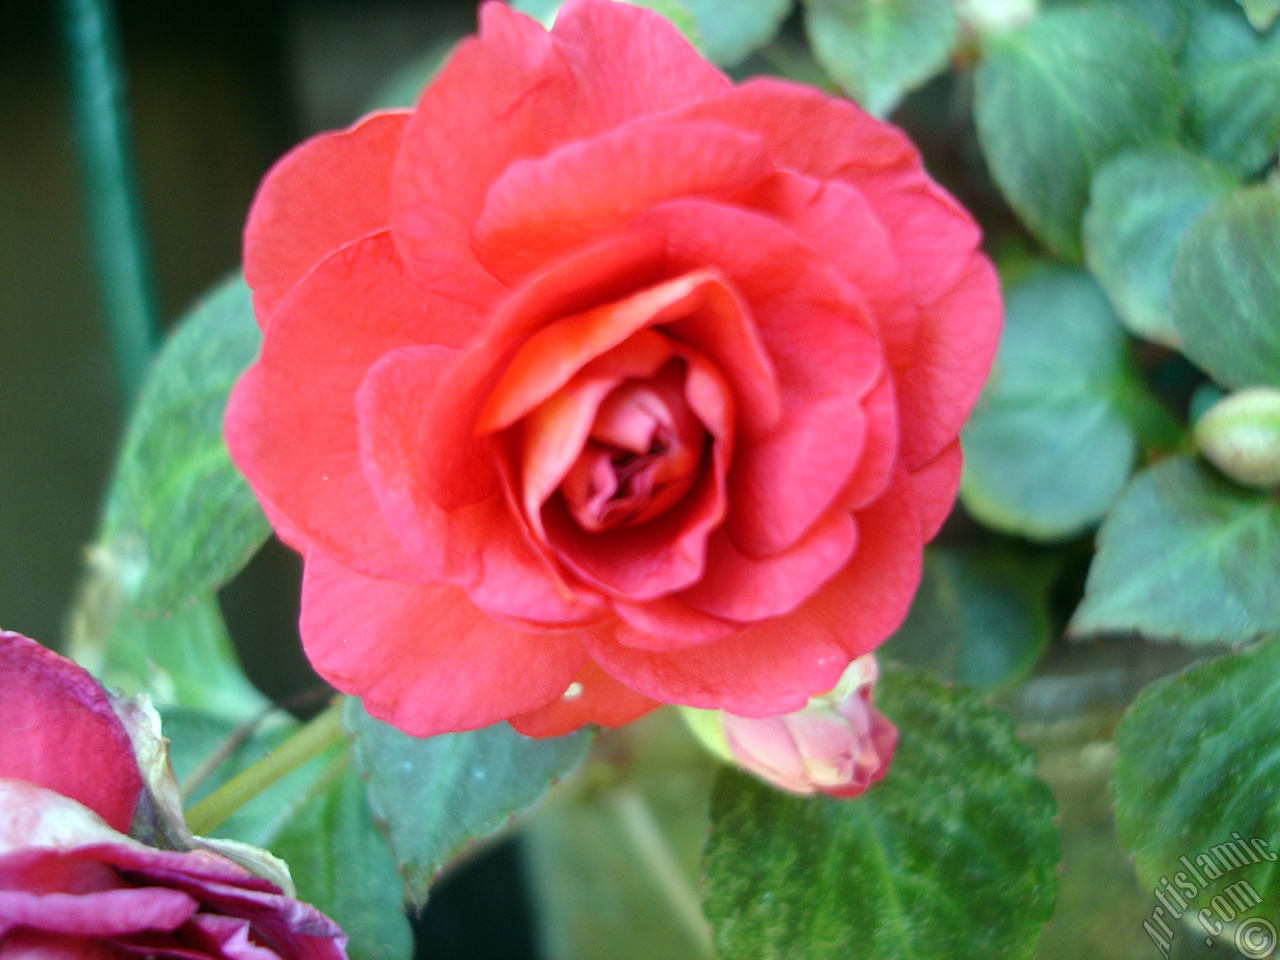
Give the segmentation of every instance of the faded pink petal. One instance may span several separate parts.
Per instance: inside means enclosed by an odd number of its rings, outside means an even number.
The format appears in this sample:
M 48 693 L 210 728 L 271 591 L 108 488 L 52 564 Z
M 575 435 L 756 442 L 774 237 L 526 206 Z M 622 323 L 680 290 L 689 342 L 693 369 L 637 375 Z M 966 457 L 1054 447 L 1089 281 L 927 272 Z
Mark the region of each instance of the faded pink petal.
M 93 810 L 116 830 L 128 830 L 144 785 L 129 737 L 101 686 L 81 667 L 17 633 L 0 631 L 0 777 L 21 780 L 66 795 Z

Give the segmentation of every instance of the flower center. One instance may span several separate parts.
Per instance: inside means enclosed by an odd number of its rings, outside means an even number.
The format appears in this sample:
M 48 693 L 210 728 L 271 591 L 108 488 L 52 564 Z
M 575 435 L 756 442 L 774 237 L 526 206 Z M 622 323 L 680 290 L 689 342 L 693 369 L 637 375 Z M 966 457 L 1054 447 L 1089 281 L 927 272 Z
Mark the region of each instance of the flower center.
M 561 492 L 571 516 L 585 531 L 598 532 L 643 523 L 669 509 L 688 491 L 696 479 L 706 437 L 705 429 L 688 407 L 682 392 L 685 363 L 674 359 L 654 377 L 645 381 L 627 380 L 614 389 L 600 405 L 589 438 L 561 484 Z

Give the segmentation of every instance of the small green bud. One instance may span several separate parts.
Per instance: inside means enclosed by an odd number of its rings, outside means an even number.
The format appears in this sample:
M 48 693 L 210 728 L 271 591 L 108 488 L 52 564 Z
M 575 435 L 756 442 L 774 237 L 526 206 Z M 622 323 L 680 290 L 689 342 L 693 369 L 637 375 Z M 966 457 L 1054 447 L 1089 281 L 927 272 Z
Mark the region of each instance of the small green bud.
M 1034 18 L 1038 12 L 1040 0 L 956 0 L 956 12 L 961 24 L 967 31 L 980 37 L 1006 32 L 1023 26 Z
M 1194 436 L 1200 452 L 1225 475 L 1238 483 L 1260 489 L 1270 489 L 1280 486 L 1280 389 L 1268 387 L 1252 387 L 1230 394 L 1212 406 L 1195 425 Z

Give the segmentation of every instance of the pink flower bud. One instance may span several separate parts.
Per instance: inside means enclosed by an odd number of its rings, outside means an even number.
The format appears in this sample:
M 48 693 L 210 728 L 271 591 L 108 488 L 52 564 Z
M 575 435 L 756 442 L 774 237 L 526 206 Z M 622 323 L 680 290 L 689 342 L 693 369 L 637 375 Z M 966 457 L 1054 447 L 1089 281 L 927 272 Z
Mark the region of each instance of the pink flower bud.
M 810 700 L 805 709 L 775 717 L 748 718 L 721 712 L 684 710 L 685 716 L 700 739 L 717 754 L 782 789 L 799 794 L 823 793 L 843 797 L 857 796 L 885 775 L 898 737 L 895 727 L 871 705 L 871 691 L 879 672 L 874 657 L 868 655 L 853 661 L 834 690 Z

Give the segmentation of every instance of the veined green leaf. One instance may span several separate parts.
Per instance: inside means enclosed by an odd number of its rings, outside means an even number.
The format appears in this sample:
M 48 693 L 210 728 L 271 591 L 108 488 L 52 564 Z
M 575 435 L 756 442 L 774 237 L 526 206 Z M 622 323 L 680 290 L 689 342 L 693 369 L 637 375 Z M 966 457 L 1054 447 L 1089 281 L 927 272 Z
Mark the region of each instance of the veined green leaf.
M 1026 224 L 1052 251 L 1068 259 L 1081 259 L 1080 222 L 1087 203 L 1090 182 L 1098 167 L 1113 155 L 1135 146 L 1174 141 L 1180 126 L 1181 93 L 1169 53 L 1137 20 L 1108 7 L 1050 10 L 1020 30 L 992 36 L 977 72 L 975 108 L 979 139 L 997 184 Z
M 1223 479 L 1203 463 L 1187 457 L 1172 457 L 1141 473 L 1130 485 L 1101 528 L 1084 598 L 1071 624 L 1073 634 L 1135 631 L 1149 638 L 1196 643 L 1241 643 L 1280 629 L 1280 502 L 1273 496 L 1242 488 Z
M 1022 960 L 1033 955 L 1040 930 L 1054 908 L 1058 848 L 1052 795 L 1035 777 L 1032 754 L 1016 740 L 1011 722 L 983 705 L 973 693 L 945 686 L 916 671 L 888 670 L 878 687 L 877 705 L 899 727 L 900 743 L 885 780 L 852 800 L 789 796 L 735 771 L 722 774 L 711 799 L 712 827 L 704 853 L 704 900 L 722 960 L 898 960 L 927 957 Z
M 269 535 L 270 528 L 255 497 L 230 460 L 222 433 L 223 414 L 232 384 L 253 360 L 261 343 L 247 288 L 238 276 L 220 285 L 182 320 L 152 367 L 132 415 L 106 499 L 99 545 L 102 566 L 115 577 L 125 598 L 142 612 L 172 612 L 211 592 L 235 575 Z
M 370 801 L 375 815 L 384 823 L 403 876 L 408 897 L 416 906 L 425 903 L 430 885 L 449 860 L 472 841 L 491 836 L 514 816 L 531 809 L 555 781 L 569 773 L 582 760 L 592 737 L 586 731 L 559 738 L 533 739 L 520 735 L 504 723 L 473 731 L 425 738 L 412 737 L 368 716 L 354 698 L 348 706 L 347 724 L 355 739 L 357 763 L 367 780 Z

